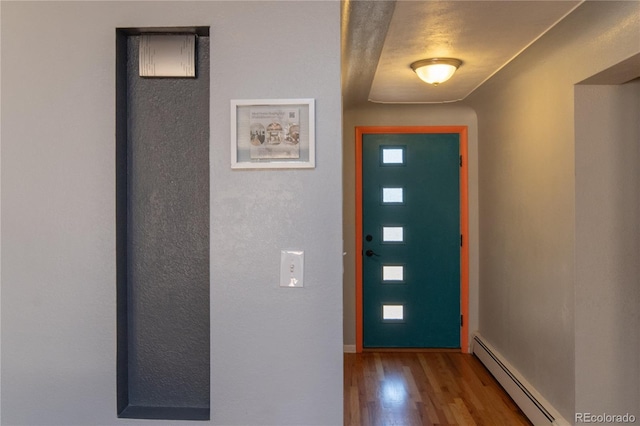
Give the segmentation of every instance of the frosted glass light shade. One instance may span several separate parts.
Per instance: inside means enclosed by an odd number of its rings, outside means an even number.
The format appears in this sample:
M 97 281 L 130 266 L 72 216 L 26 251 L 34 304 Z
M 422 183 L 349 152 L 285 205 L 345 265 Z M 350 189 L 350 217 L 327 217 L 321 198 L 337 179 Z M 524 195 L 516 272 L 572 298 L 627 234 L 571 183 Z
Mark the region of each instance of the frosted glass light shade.
M 424 81 L 435 86 L 450 79 L 462 62 L 460 60 L 451 58 L 433 58 L 418 61 L 411 64 L 411 68 L 415 71 L 419 78 Z

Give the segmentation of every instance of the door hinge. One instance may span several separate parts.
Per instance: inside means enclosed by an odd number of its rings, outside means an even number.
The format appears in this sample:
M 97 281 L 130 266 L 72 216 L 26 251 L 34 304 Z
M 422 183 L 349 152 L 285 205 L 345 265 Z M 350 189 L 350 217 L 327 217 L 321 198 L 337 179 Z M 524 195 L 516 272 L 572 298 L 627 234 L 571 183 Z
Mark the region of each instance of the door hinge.
M 463 327 L 463 315 L 461 315 L 460 318 L 460 326 Z
M 463 244 L 463 236 L 461 233 L 460 238 L 460 245 L 462 248 Z
M 463 157 L 460 155 L 459 159 L 461 160 L 459 162 L 461 168 L 463 165 Z

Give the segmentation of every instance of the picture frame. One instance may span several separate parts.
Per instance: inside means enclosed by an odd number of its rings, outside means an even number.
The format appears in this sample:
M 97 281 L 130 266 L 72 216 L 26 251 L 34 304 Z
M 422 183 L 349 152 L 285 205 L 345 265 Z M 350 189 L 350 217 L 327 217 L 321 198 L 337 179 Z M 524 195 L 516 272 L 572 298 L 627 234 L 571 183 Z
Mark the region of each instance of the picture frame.
M 315 99 L 248 99 L 246 100 L 231 100 L 231 168 L 235 169 L 298 168 L 315 168 Z

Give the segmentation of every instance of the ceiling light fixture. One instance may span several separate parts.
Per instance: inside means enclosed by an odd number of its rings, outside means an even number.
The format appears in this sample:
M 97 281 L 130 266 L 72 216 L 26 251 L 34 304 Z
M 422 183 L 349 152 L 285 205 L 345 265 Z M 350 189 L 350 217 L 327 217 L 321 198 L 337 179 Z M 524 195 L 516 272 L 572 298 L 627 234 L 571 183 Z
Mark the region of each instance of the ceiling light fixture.
M 460 60 L 452 58 L 431 58 L 417 61 L 411 64 L 411 67 L 420 79 L 435 86 L 448 80 L 462 63 Z

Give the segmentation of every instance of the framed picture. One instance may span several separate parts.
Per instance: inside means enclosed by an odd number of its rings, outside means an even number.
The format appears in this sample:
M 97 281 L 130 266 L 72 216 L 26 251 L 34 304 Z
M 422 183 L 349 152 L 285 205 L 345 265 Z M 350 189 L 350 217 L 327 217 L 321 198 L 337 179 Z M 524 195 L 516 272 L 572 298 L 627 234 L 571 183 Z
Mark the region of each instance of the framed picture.
M 231 100 L 231 169 L 286 168 L 315 168 L 315 110 L 314 99 L 268 99 L 264 100 Z

